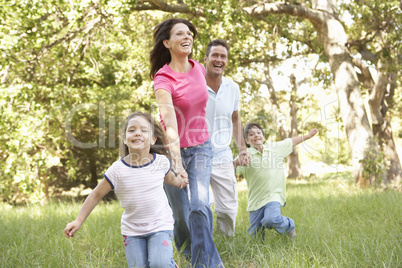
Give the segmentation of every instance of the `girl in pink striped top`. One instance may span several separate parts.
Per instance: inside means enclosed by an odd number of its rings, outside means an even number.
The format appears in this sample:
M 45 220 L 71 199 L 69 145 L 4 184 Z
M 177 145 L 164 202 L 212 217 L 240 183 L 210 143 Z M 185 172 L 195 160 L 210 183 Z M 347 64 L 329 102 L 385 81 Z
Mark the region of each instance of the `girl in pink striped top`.
M 122 140 L 125 148 L 125 156 L 113 163 L 105 173 L 104 178 L 86 199 L 76 220 L 66 225 L 64 233 L 67 238 L 73 237 L 75 232 L 79 230 L 82 224 L 97 204 L 110 190 L 114 190 L 124 211 L 121 221 L 121 231 L 123 236 L 128 267 L 176 267 L 173 258 L 172 235 L 174 219 L 163 186 L 163 182 L 181 189 L 188 185 L 188 178 L 178 178 L 172 173 L 163 131 L 153 118 L 148 114 L 137 112 L 128 117 L 124 127 Z

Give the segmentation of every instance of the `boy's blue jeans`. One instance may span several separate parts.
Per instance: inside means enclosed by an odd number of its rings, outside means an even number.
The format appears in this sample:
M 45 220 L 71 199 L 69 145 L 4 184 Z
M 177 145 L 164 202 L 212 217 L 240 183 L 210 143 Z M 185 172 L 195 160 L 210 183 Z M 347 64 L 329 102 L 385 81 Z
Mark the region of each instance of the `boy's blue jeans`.
M 223 267 L 222 261 L 217 250 L 213 240 L 213 216 L 209 204 L 209 188 L 211 169 L 212 150 L 210 141 L 208 140 L 203 144 L 191 147 L 181 148 L 181 154 L 183 166 L 188 174 L 190 193 L 190 199 L 188 193 L 188 187 L 181 189 L 165 184 L 164 185 L 174 217 L 174 239 L 177 250 L 184 255 L 191 258 L 192 267 Z
M 295 224 L 293 219 L 286 217 L 281 215 L 281 204 L 278 202 L 269 202 L 263 207 L 255 211 L 250 211 L 249 216 L 250 214 L 250 226 L 248 230 L 248 234 L 256 236 L 258 234 L 263 236 L 263 232 L 264 228 L 270 229 L 274 229 L 280 234 L 287 234 L 295 228 Z
M 129 268 L 136 267 L 158 267 L 175 268 L 175 262 L 173 258 L 172 231 L 160 231 L 141 236 L 123 236 L 126 251 L 126 255 L 127 263 Z

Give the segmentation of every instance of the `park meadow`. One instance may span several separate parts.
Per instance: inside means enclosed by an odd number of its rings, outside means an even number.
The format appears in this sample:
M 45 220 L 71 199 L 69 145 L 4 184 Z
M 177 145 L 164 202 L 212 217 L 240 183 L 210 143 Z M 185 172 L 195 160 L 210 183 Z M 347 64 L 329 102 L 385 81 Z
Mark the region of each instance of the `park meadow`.
M 66 239 L 63 234 L 66 224 L 75 219 L 88 192 L 76 198 L 57 196 L 76 188 L 90 189 L 96 186 L 109 166 L 118 159 L 124 120 L 130 113 L 140 111 L 149 113 L 157 120 L 161 118 L 150 68 L 150 53 L 154 44 L 154 28 L 169 17 L 190 20 L 197 30 L 192 43 L 191 58 L 204 65 L 208 43 L 217 38 L 226 40 L 230 47 L 225 64 L 218 64 L 226 77 L 239 85 L 238 113 L 244 129 L 245 123 L 256 122 L 264 127 L 267 140 L 277 141 L 297 135 L 305 135 L 312 128 L 319 129 L 319 135 L 308 143 L 303 142 L 286 164 L 287 172 L 299 178 L 298 170 L 307 166 L 307 159 L 316 161 L 309 169 L 308 178 L 287 180 L 287 203 L 281 214 L 295 220 L 297 236 L 293 242 L 268 229 L 263 240 L 248 236 L 247 188 L 244 180 L 238 180 L 239 205 L 235 236 L 229 238 L 214 232 L 214 240 L 225 267 L 263 268 L 268 267 L 371 267 L 402 268 L 402 116 L 402 0 L 366 0 L 362 1 L 336 0 L 249 1 L 229 0 L 201 1 L 183 0 L 103 1 L 99 0 L 39 1 L 0 0 L 0 237 L 0 268 L 29 267 L 127 267 L 120 222 L 123 211 L 118 200 L 103 199 L 90 215 L 74 238 Z M 174 249 L 174 258 L 180 268 L 190 267 L 189 262 Z M 348 171 L 318 172 L 321 166 L 347 167 Z M 234 157 L 239 153 L 234 139 L 231 147 Z M 367 184 L 368 177 L 372 186 L 362 187 L 356 183 Z
M 402 193 L 399 189 L 369 188 L 365 189 L 355 186 L 349 173 L 333 173 L 303 180 L 287 180 L 287 203 L 281 214 L 295 219 L 297 236 L 293 242 L 286 237 L 282 237 L 272 230 L 266 231 L 264 240 L 250 237 L 247 233 L 249 222 L 247 208 L 247 188 L 244 180 L 238 181 L 239 199 L 239 208 L 236 227 L 236 235 L 230 238 L 214 233 L 214 239 L 219 252 L 226 267 L 393 267 L 402 267 Z M 66 239 L 63 234 L 64 225 L 76 217 L 82 204 L 82 200 L 54 200 L 45 205 L 35 204 L 16 206 L 0 204 L 0 267 L 127 267 L 122 237 L 120 233 L 120 218 L 123 211 L 117 201 L 102 201 L 93 211 L 74 238 Z M 175 260 L 179 267 L 188 267 L 189 263 L 174 249 Z

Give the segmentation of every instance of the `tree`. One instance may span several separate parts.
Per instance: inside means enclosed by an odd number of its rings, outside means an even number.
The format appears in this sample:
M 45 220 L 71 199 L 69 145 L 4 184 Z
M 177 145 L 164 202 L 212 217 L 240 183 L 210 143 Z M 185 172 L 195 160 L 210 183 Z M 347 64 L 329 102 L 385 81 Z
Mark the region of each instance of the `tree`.
M 397 178 L 401 168 L 395 150 L 389 123 L 400 105 L 393 101 L 398 90 L 400 62 L 400 11 L 395 0 L 387 2 L 368 0 L 357 2 L 366 8 L 361 10 L 354 4 L 336 7 L 332 1 L 256 3 L 252 1 L 219 0 L 215 1 L 171 1 L 153 0 L 121 2 L 100 0 L 94 1 L 0 1 L 0 50 L 2 54 L 0 61 L 0 109 L 2 116 L 0 123 L 0 192 L 4 199 L 12 201 L 18 199 L 41 200 L 58 188 L 66 189 L 79 183 L 91 188 L 100 179 L 105 168 L 118 157 L 119 125 L 123 117 L 133 110 L 141 109 L 157 115 L 150 81 L 148 77 L 149 53 L 152 46 L 152 30 L 157 23 L 171 16 L 180 16 L 192 20 L 199 30 L 199 39 L 194 45 L 194 58 L 202 63 L 206 46 L 212 37 L 228 39 L 231 47 L 230 61 L 226 74 L 235 78 L 250 92 L 258 91 L 261 84 L 254 81 L 264 81 L 271 91 L 268 70 L 282 59 L 305 53 L 315 53 L 329 63 L 339 99 L 340 111 L 347 135 L 356 179 L 361 179 L 362 160 L 373 137 L 378 136 L 387 142 L 378 147 L 393 158 L 388 181 Z M 357 78 L 361 78 L 371 97 L 372 131 L 363 104 L 361 85 Z M 362 27 L 345 27 L 337 10 L 346 10 Z M 365 74 L 373 65 L 377 69 L 378 79 L 370 72 L 371 78 Z M 279 43 L 289 46 L 288 51 L 276 52 Z M 382 17 L 372 23 L 367 23 L 370 17 Z M 355 73 L 354 66 L 361 68 L 361 75 Z M 358 61 L 357 55 L 362 55 L 362 62 Z M 292 46 L 303 47 L 293 51 Z
M 368 120 L 357 75 L 354 69 L 353 60 L 346 45 L 348 40 L 345 30 L 338 16 L 338 11 L 334 1 L 330 0 L 321 1 L 313 0 L 310 8 L 304 5 L 297 3 L 291 4 L 287 2 L 283 3 L 265 3 L 251 4 L 247 1 L 241 1 L 236 9 L 230 1 L 222 1 L 213 6 L 221 7 L 214 14 L 215 20 L 224 21 L 230 16 L 246 18 L 245 20 L 264 21 L 272 14 L 287 15 L 303 19 L 311 22 L 318 34 L 320 44 L 324 49 L 324 53 L 330 65 L 335 85 L 337 91 L 341 115 L 346 131 L 350 149 L 352 162 L 354 169 L 354 176 L 357 183 L 363 179 L 362 174 L 363 167 L 361 162 L 372 143 L 370 143 L 374 136 Z M 176 5 L 170 5 L 164 1 L 145 1 L 138 5 L 133 5 L 133 9 L 139 9 L 145 6 L 149 9 L 155 9 L 170 12 L 178 12 L 188 14 L 199 17 L 208 17 L 208 5 L 204 2 L 190 7 L 181 1 Z M 229 16 L 219 14 L 225 4 L 229 7 L 224 10 Z
M 394 114 L 396 104 L 394 100 L 398 76 L 401 68 L 402 56 L 402 45 L 400 41 L 402 22 L 401 17 L 402 13 L 397 1 L 377 2 L 379 1 L 357 1 L 344 6 L 345 13 L 353 18 L 355 24 L 348 25 L 349 38 L 348 45 L 350 48 L 355 66 L 360 70 L 358 76 L 359 80 L 367 91 L 372 122 L 371 122 L 374 135 L 381 149 L 389 159 L 390 165 L 385 179 L 389 182 L 398 182 L 401 178 L 401 166 L 400 159 L 397 152 L 392 130 L 391 125 L 391 118 L 398 115 Z
M 289 104 L 290 108 L 290 118 L 291 122 L 289 134 L 289 137 L 295 137 L 299 135 L 298 127 L 297 112 L 298 109 L 297 104 L 297 96 L 298 84 L 296 81 L 296 77 L 293 70 L 292 74 L 290 75 L 290 79 L 292 86 L 291 96 Z M 295 146 L 292 153 L 288 157 L 289 170 L 288 173 L 288 178 L 299 178 L 302 174 L 301 167 L 298 155 L 298 148 L 299 147 Z
M 96 2 L 70 1 L 66 2 L 40 1 L 2 1 L 0 11 L 0 33 L 2 41 L 0 47 L 3 56 L 0 58 L 1 72 L 0 99 L 2 116 L 0 134 L 0 193 L 4 199 L 10 202 L 21 201 L 41 201 L 54 192 L 82 184 L 86 187 L 93 187 L 102 176 L 107 167 L 118 157 L 118 145 L 121 121 L 130 111 L 139 109 L 151 111 L 151 99 L 148 93 L 149 86 L 147 65 L 148 55 L 143 48 L 149 46 L 150 38 L 138 38 L 144 35 L 151 36 L 152 29 L 141 26 L 139 22 L 154 20 L 153 16 L 143 13 L 134 16 L 127 12 L 127 6 L 102 1 Z
M 359 160 L 364 158 L 364 154 L 368 147 L 368 142 L 373 136 L 364 107 L 357 77 L 353 69 L 353 62 L 345 45 L 347 41 L 347 37 L 341 22 L 338 20 L 335 5 L 330 1 L 321 1 L 318 3 L 314 1 L 311 9 L 301 6 L 291 6 L 284 4 L 274 4 L 256 5 L 247 9 L 250 15 L 254 16 L 273 13 L 289 14 L 307 19 L 314 25 L 319 35 L 320 41 L 324 48 L 325 54 L 329 62 L 334 79 L 335 86 L 337 90 L 340 110 L 348 139 L 351 153 L 352 162 L 355 172 L 356 182 L 361 179 L 362 167 Z

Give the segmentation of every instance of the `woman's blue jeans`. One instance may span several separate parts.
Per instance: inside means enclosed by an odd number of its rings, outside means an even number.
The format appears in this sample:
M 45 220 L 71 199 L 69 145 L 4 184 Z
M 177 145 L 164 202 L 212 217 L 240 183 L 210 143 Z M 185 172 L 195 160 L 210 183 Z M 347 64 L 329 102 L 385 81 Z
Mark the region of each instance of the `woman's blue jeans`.
M 287 234 L 295 228 L 295 224 L 293 219 L 286 217 L 281 215 L 281 204 L 278 202 L 270 202 L 263 207 L 255 211 L 250 211 L 249 216 L 250 214 L 250 226 L 248 230 L 248 234 L 256 236 L 257 235 L 265 236 L 263 232 L 264 228 L 270 229 L 274 229 L 280 234 Z
M 146 268 L 153 267 L 158 267 L 175 268 L 175 262 L 173 258 L 172 231 L 160 231 L 141 236 L 123 236 L 126 253 L 127 264 L 129 268 L 136 267 Z
M 165 184 L 164 185 L 174 217 L 174 239 L 177 250 L 187 257 L 191 256 L 192 267 L 224 267 L 213 240 L 213 216 L 209 204 L 209 186 L 211 171 L 212 150 L 210 140 L 201 145 L 185 148 L 181 148 L 181 154 L 183 166 L 188 175 L 190 192 L 190 199 L 188 193 L 188 187 L 181 189 Z

